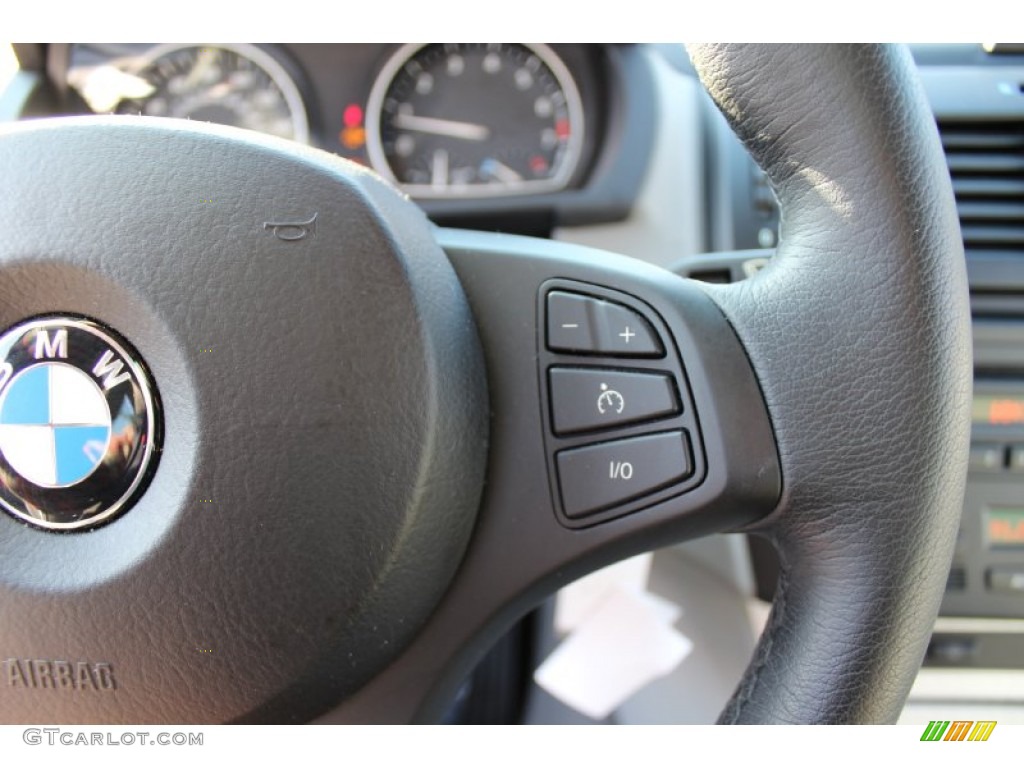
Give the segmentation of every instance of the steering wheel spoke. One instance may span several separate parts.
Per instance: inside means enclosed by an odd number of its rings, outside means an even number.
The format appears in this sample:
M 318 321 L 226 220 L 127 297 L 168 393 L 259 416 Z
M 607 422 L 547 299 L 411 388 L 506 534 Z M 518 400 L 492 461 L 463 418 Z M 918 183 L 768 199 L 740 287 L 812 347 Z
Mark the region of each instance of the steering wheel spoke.
M 779 498 L 781 481 L 773 436 L 759 389 L 746 357 L 721 312 L 699 286 L 633 259 L 585 248 L 530 239 L 442 229 L 437 236 L 461 280 L 479 329 L 488 371 L 491 417 L 488 478 L 477 523 L 466 557 L 442 603 L 413 646 L 379 678 L 330 717 L 342 721 L 430 719 L 438 716 L 474 663 L 513 621 L 567 581 L 628 555 L 718 531 L 734 530 L 770 513 Z M 646 343 L 634 352 L 635 332 Z M 399 705 L 388 692 L 405 692 Z

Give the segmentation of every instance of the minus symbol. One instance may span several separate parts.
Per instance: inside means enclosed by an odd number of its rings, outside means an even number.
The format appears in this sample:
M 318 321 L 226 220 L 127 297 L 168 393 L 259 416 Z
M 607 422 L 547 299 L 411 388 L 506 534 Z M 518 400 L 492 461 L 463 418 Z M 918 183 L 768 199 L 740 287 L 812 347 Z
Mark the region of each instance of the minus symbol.
M 579 325 L 574 323 L 572 324 L 562 324 L 561 328 L 566 329 L 574 329 L 579 327 Z

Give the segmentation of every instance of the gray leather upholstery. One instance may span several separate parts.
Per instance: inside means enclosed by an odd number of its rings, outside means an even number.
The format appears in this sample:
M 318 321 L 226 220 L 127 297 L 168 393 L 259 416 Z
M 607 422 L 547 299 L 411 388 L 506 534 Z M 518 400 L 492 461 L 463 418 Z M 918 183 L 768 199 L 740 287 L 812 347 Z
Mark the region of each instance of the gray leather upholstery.
M 921 660 L 939 604 L 957 530 L 965 480 L 971 367 L 968 291 L 959 228 L 948 175 L 932 117 L 905 49 L 871 46 L 694 46 L 690 54 L 707 88 L 774 185 L 784 216 L 778 256 L 757 278 L 738 285 L 708 288 L 743 340 L 761 383 L 777 434 L 785 489 L 780 507 L 760 528 L 780 552 L 782 574 L 771 618 L 751 664 L 721 718 L 723 722 L 851 723 L 892 721 L 897 717 Z

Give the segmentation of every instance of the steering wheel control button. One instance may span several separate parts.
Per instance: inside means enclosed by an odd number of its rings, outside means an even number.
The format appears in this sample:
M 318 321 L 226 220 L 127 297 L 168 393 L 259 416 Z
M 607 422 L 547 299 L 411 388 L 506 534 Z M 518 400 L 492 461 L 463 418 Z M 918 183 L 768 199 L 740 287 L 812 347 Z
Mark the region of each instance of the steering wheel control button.
M 1024 446 L 1019 445 L 1015 445 L 1010 447 L 1009 459 L 1011 472 L 1024 473 Z
M 578 518 L 648 494 L 687 478 L 693 471 L 687 434 L 681 430 L 653 435 L 649 435 L 563 451 L 556 456 L 564 512 L 569 518 Z
M 1024 568 L 1017 566 L 1001 566 L 991 568 L 986 572 L 989 591 L 1024 596 Z
M 994 443 L 972 443 L 969 452 L 969 470 L 973 472 L 998 472 L 1004 470 L 1004 463 L 1005 449 L 1003 445 Z
M 672 377 L 658 373 L 643 373 L 601 369 L 554 367 L 549 371 L 553 429 L 558 436 L 603 429 L 677 415 L 682 410 Z
M 672 307 L 637 299 L 644 291 L 632 293 L 600 285 L 600 280 L 586 282 L 555 277 L 540 285 L 535 306 L 537 335 L 536 359 L 543 407 L 549 421 L 544 433 L 549 484 L 555 513 L 561 525 L 570 529 L 589 528 L 697 490 L 709 474 L 702 432 L 690 382 L 678 350 L 693 348 L 693 338 Z M 679 474 L 679 461 L 671 471 L 651 471 L 650 484 L 646 469 L 633 474 L 636 468 L 627 458 L 615 477 L 604 477 L 610 469 L 606 465 L 597 485 L 608 486 L 611 496 L 626 498 L 638 487 L 636 499 L 610 503 L 595 509 L 591 503 L 573 504 L 573 488 L 563 490 L 561 463 L 602 441 L 602 445 L 628 446 L 630 441 L 654 434 L 682 434 L 687 445 L 685 477 L 677 482 L 664 480 Z M 648 484 L 656 490 L 644 491 Z
M 140 360 L 124 340 L 89 320 L 66 317 L 49 317 L 28 321 L 11 328 L 0 340 L 0 506 L 18 518 L 47 529 L 68 530 L 95 526 L 128 508 L 143 487 L 154 458 L 157 430 L 154 391 Z
M 632 357 L 663 357 L 664 347 L 648 321 L 636 311 L 622 305 L 580 294 L 562 291 L 553 291 L 547 294 L 547 340 L 549 349 L 563 352 Z

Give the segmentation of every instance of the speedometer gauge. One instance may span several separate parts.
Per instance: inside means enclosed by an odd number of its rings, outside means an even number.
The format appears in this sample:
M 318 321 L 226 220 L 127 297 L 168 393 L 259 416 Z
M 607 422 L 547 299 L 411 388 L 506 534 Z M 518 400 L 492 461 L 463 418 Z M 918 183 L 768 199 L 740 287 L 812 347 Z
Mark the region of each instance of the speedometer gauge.
M 367 148 L 373 168 L 417 198 L 489 196 L 553 191 L 565 188 L 579 163 L 584 135 L 584 119 L 579 91 L 567 68 L 551 49 L 542 45 L 510 44 L 454 44 L 404 45 L 388 61 L 373 86 L 367 107 Z
M 143 95 L 121 101 L 115 110 L 120 113 L 183 118 L 236 126 L 303 142 L 309 141 L 308 121 L 298 87 L 279 62 L 264 50 L 248 44 L 194 45 L 171 44 L 156 47 L 131 68 L 130 74 L 141 81 Z

